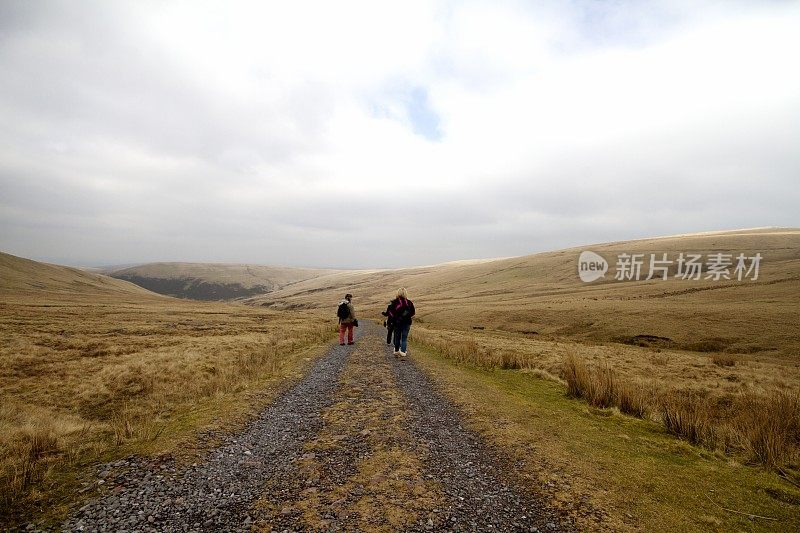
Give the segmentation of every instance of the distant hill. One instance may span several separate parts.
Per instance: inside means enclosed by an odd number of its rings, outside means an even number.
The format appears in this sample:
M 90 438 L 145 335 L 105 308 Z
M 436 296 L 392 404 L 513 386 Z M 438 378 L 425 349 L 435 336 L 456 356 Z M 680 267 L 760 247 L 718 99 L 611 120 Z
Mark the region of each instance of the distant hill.
M 265 266 L 240 264 L 183 263 L 152 263 L 126 268 L 107 271 L 110 276 L 133 283 L 154 292 L 175 297 L 209 301 L 222 300 L 231 300 L 259 295 L 290 286 L 295 283 L 338 272 L 333 270 Z
M 800 233 L 800 229 L 765 228 L 695 234 L 599 244 L 520 257 L 383 271 L 337 272 L 296 283 L 271 293 L 246 299 L 246 303 L 286 309 L 305 308 L 331 313 L 345 292 L 354 293 L 354 303 L 363 316 L 380 319 L 380 313 L 399 286 L 407 287 L 418 308 L 421 323 L 468 329 L 475 327 L 519 333 L 577 339 L 660 345 L 692 349 L 800 356 Z M 762 254 L 758 280 L 676 280 L 677 264 L 669 266 L 669 280 L 646 279 L 650 252 L 676 260 L 680 253 L 701 253 L 705 262 L 713 252 Z M 582 250 L 592 250 L 607 259 L 613 272 L 618 253 L 644 253 L 647 260 L 640 281 L 614 281 L 612 271 L 603 279 L 586 284 L 578 278 L 578 256 Z
M 119 294 L 141 296 L 157 296 L 152 293 L 131 283 L 96 273 L 74 268 L 49 264 L 35 261 L 0 252 L 0 293 L 22 295 L 29 293 L 55 293 L 79 295 L 83 294 L 90 295 L 100 294 L 109 295 Z

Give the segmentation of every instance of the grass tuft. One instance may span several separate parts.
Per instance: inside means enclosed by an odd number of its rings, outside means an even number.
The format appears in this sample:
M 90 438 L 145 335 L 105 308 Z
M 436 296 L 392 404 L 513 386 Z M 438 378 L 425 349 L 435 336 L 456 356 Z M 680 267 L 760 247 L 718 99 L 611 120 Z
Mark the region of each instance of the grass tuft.
M 696 395 L 687 395 L 676 392 L 664 395 L 660 403 L 660 411 L 662 423 L 668 432 L 693 444 L 714 447 L 716 441 L 711 420 L 711 410 L 706 400 Z
M 622 381 L 611 367 L 605 364 L 591 369 L 582 358 L 570 353 L 565 357 L 562 374 L 570 397 L 581 398 L 591 405 L 599 408 L 616 407 L 624 413 L 644 419 L 652 412 L 657 412 L 665 428 L 668 432 L 693 444 L 716 450 L 745 453 L 750 461 L 773 469 L 796 464 L 800 447 L 800 395 L 778 391 L 769 394 L 745 393 L 732 398 L 713 398 L 706 394 L 677 390 L 657 395 L 656 391 L 640 383 Z
M 731 354 L 721 353 L 716 353 L 711 355 L 711 360 L 713 364 L 718 366 L 725 367 L 730 367 L 734 366 L 737 362 L 737 358 Z
M 734 426 L 741 444 L 748 454 L 750 461 L 776 468 L 796 464 L 800 450 L 800 394 L 777 391 L 767 395 L 760 395 L 753 393 L 745 394 L 738 399 Z

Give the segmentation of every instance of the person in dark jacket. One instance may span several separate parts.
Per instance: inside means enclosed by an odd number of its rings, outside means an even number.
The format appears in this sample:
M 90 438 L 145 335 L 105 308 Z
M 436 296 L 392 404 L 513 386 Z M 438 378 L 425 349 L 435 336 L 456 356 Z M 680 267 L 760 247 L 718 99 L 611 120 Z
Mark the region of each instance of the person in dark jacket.
M 406 288 L 400 288 L 397 293 L 397 297 L 390 303 L 388 310 L 389 317 L 393 320 L 394 332 L 394 353 L 395 357 L 405 357 L 407 354 L 407 340 L 415 311 L 414 305 L 412 301 L 408 299 Z
M 357 323 L 354 308 L 351 302 L 352 298 L 352 294 L 346 294 L 345 299 L 340 302 L 339 307 L 342 309 L 346 309 L 346 316 L 339 316 L 339 339 L 340 345 L 345 345 L 345 333 L 347 333 L 347 344 L 352 345 L 354 344 L 353 336 L 354 334 L 353 328 Z
M 387 305 L 387 309 L 381 313 L 385 318 L 384 325 L 387 329 L 387 336 L 386 341 L 387 345 L 391 345 L 393 341 L 394 322 L 390 314 L 392 304 L 391 302 Z

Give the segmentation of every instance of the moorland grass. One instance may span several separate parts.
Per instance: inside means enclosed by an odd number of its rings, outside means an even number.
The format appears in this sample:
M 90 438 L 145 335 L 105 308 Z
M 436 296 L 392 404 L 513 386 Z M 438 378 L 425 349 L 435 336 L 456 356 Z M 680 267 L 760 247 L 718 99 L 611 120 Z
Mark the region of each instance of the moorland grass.
M 436 350 L 429 349 L 417 341 L 414 345 L 413 356 L 461 409 L 468 424 L 480 432 L 488 442 L 517 465 L 517 474 L 535 489 L 544 492 L 561 511 L 575 517 L 579 529 L 597 531 L 787 531 L 800 529 L 800 489 L 774 471 L 747 466 L 728 457 L 694 446 L 670 435 L 659 422 L 620 415 L 615 409 L 597 409 L 567 395 L 563 384 L 529 372 L 486 367 L 460 362 Z
M 457 362 L 489 369 L 535 369 L 542 375 L 564 383 L 566 392 L 570 397 L 583 399 L 595 408 L 618 408 L 622 413 L 661 422 L 667 431 L 694 444 L 721 451 L 745 462 L 758 464 L 774 469 L 797 469 L 800 455 L 800 392 L 797 387 L 782 387 L 781 368 L 754 364 L 737 366 L 743 372 L 727 374 L 726 379 L 719 379 L 719 364 L 703 354 L 683 355 L 684 365 L 698 376 L 687 388 L 681 380 L 674 380 L 664 365 L 645 357 L 646 348 L 586 345 L 561 341 L 551 342 L 480 334 L 467 334 L 416 327 L 413 332 L 414 340 Z M 617 352 L 623 349 L 640 353 L 638 369 L 625 366 Z M 554 353 L 559 354 L 561 363 L 554 365 Z M 651 379 L 641 377 L 646 368 Z M 775 382 L 768 379 L 769 374 L 775 376 Z
M 278 383 L 296 374 L 313 355 L 306 350 L 332 340 L 331 325 L 308 315 L 282 314 L 242 306 L 129 296 L 39 295 L 35 298 L 4 296 L 0 306 L 0 526 L 9 526 L 22 519 L 30 519 L 37 508 L 47 508 L 55 520 L 76 496 L 81 477 L 91 463 L 134 453 L 166 452 L 202 427 L 226 424 L 267 399 L 257 397 L 269 383 Z

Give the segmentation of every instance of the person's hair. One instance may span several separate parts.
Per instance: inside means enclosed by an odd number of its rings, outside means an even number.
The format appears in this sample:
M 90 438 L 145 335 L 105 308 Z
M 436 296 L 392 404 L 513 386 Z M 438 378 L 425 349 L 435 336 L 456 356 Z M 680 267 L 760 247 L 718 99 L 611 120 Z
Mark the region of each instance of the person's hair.
M 397 297 L 400 298 L 407 298 L 407 292 L 405 287 L 402 287 L 398 289 L 397 293 Z
M 349 293 L 345 295 L 345 299 L 349 300 L 352 299 L 352 294 Z

